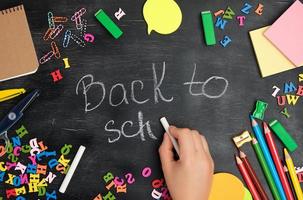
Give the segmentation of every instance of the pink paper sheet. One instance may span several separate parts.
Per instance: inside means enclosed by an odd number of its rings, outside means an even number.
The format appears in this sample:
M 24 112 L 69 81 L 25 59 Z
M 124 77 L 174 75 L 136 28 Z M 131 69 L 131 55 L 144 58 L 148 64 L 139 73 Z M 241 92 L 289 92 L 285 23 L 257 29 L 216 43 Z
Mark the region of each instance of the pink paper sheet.
M 292 62 L 297 66 L 300 66 L 303 62 L 303 4 L 298 0 L 296 0 L 274 23 L 264 34 L 288 59 Z

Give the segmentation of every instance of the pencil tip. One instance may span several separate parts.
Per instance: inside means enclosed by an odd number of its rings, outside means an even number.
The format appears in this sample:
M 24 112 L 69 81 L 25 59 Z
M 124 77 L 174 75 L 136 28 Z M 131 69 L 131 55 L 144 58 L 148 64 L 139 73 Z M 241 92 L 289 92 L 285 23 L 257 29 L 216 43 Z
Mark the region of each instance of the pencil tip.
M 241 158 L 247 157 L 246 156 L 246 154 L 242 151 L 240 149 L 239 154 Z
M 241 159 L 236 155 L 235 156 L 236 161 L 238 164 L 242 163 Z

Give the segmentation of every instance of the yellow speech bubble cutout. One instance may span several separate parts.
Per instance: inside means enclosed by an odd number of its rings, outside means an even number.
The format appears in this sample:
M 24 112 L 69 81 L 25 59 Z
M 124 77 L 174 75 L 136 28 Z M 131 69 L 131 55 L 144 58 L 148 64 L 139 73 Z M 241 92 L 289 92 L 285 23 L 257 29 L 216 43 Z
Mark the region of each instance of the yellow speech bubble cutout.
M 145 4 L 144 3 L 143 12 L 144 18 L 147 24 L 147 31 L 149 35 L 150 35 L 153 30 L 161 34 L 169 34 L 174 32 L 178 29 L 181 24 L 182 20 L 182 13 L 177 3 L 173 0 L 147 0 Z
M 245 188 L 242 182 L 235 176 L 231 174 L 227 173 L 218 173 L 213 176 L 213 181 L 211 190 L 210 195 L 208 200 L 222 200 L 226 199 L 231 200 L 243 200 L 245 196 Z

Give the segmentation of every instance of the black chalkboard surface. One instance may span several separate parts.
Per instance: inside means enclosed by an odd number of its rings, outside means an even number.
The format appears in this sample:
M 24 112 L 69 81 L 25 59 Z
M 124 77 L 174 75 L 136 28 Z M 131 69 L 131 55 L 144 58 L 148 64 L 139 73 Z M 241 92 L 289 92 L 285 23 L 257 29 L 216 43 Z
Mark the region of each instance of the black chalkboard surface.
M 109 172 L 116 176 L 124 177 L 127 173 L 132 173 L 137 181 L 127 188 L 127 194 L 117 194 L 116 199 L 151 199 L 152 180 L 162 178 L 158 150 L 164 130 L 159 122 L 160 117 L 166 116 L 170 123 L 180 127 L 187 127 L 198 130 L 206 136 L 214 159 L 216 172 L 229 172 L 241 177 L 235 164 L 233 156 L 236 151 L 231 138 L 246 129 L 251 130 L 248 117 L 257 99 L 262 99 L 270 104 L 264 120 L 276 118 L 282 122 L 299 143 L 299 149 L 292 155 L 296 165 L 302 164 L 303 156 L 301 143 L 303 123 L 301 121 L 303 111 L 301 102 L 290 108 L 291 118 L 287 119 L 281 114 L 275 100 L 271 95 L 273 85 L 283 86 L 286 81 L 297 81 L 297 75 L 302 72 L 300 68 L 263 79 L 260 76 L 258 67 L 249 37 L 248 31 L 272 24 L 293 1 L 249 1 L 255 7 L 261 2 L 264 6 L 263 15 L 259 16 L 253 12 L 246 17 L 245 26 L 239 27 L 236 20 L 231 21 L 223 31 L 216 28 L 217 40 L 228 34 L 232 39 L 232 43 L 224 48 L 219 44 L 208 48 L 204 42 L 200 13 L 204 10 L 216 11 L 230 6 L 238 13 L 245 2 L 234 0 L 229 1 L 209 0 L 176 1 L 183 13 L 183 21 L 178 30 L 171 35 L 161 35 L 155 32 L 149 34 L 141 11 L 145 1 L 108 0 L 98 1 L 62 1 L 57 0 L 33 1 L 2 1 L 0 5 L 0 10 L 23 3 L 26 11 L 38 58 L 50 51 L 50 42 L 42 39 L 48 27 L 47 14 L 51 10 L 55 15 L 71 17 L 79 8 L 86 8 L 87 12 L 83 17 L 87 20 L 87 33 L 93 34 L 95 38 L 94 42 L 81 47 L 73 41 L 67 49 L 62 47 L 62 35 L 56 40 L 61 51 L 61 59 L 52 59 L 39 67 L 38 72 L 32 75 L 0 83 L 0 89 L 15 88 L 21 87 L 30 90 L 37 88 L 41 90 L 41 95 L 25 112 L 24 117 L 12 130 L 24 125 L 31 134 L 27 139 L 37 137 L 54 150 L 59 150 L 65 144 L 74 145 L 68 158 L 73 158 L 79 146 L 83 144 L 87 148 L 70 184 L 65 194 L 57 193 L 57 199 L 93 199 L 99 194 L 106 194 L 105 182 L 102 177 Z M 104 9 L 123 31 L 121 38 L 115 40 L 93 16 L 100 8 Z M 264 185 L 265 180 L 250 144 L 244 147 Z M 0 115 L 1 119 L 21 97 L 1 103 Z M 50 73 L 58 69 L 62 72 L 63 79 L 54 83 Z M 152 168 L 152 175 L 147 179 L 140 174 L 146 166 Z M 47 190 L 58 189 L 63 179 L 61 175 Z M 126 14 L 119 21 L 113 16 L 121 7 Z M 62 58 L 68 58 L 71 67 L 65 70 Z M 76 31 L 74 23 L 70 20 L 66 25 L 71 31 Z M 5 198 L 5 188 L 1 187 L 1 195 Z

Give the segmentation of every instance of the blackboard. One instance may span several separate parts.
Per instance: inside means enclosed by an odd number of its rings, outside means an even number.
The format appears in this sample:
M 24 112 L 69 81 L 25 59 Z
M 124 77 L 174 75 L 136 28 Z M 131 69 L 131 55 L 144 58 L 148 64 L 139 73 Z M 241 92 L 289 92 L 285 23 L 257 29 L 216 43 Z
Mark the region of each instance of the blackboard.
M 230 1 L 208 0 L 176 1 L 182 10 L 183 20 L 179 29 L 171 35 L 161 35 L 154 32 L 149 36 L 142 13 L 142 8 L 145 2 L 141 0 L 133 2 L 124 0 L 116 1 L 109 0 L 97 1 L 69 1 L 1 1 L 0 9 L 24 3 L 37 54 L 39 58 L 49 51 L 50 44 L 41 39 L 48 27 L 47 14 L 50 10 L 57 15 L 70 17 L 76 11 L 83 7 L 88 11 L 84 17 L 88 21 L 87 32 L 95 35 L 95 41 L 82 48 L 74 43 L 61 51 L 62 58 L 68 57 L 71 68 L 65 70 L 62 59 L 53 59 L 39 67 L 38 72 L 32 75 L 0 83 L 0 89 L 23 87 L 29 90 L 37 88 L 41 90 L 41 95 L 29 108 L 22 119 L 13 129 L 25 125 L 31 134 L 31 138 L 36 137 L 41 139 L 55 150 L 66 144 L 73 144 L 71 158 L 75 155 L 78 147 L 83 144 L 87 149 L 65 194 L 57 193 L 58 199 L 92 199 L 97 195 L 106 193 L 105 184 L 102 178 L 109 171 L 118 176 L 123 176 L 130 171 L 136 178 L 136 183 L 130 186 L 127 193 L 116 197 L 122 199 L 151 199 L 151 180 L 163 177 L 158 156 L 158 149 L 164 131 L 159 122 L 160 117 L 166 116 L 171 124 L 181 127 L 187 127 L 198 130 L 206 136 L 214 159 L 216 172 L 229 172 L 241 177 L 234 163 L 235 147 L 230 138 L 247 129 L 251 131 L 248 115 L 253 110 L 255 101 L 260 98 L 270 104 L 264 120 L 275 118 L 281 121 L 299 143 L 299 148 L 293 155 L 296 166 L 302 164 L 303 156 L 301 143 L 303 125 L 301 121 L 303 111 L 301 102 L 296 106 L 290 107 L 291 118 L 287 119 L 279 113 L 280 109 L 271 95 L 273 85 L 283 86 L 286 81 L 297 81 L 297 75 L 302 72 L 300 68 L 263 79 L 261 78 L 249 36 L 248 31 L 272 24 L 293 1 L 249 1 L 255 9 L 260 2 L 265 6 L 262 17 L 253 12 L 248 15 L 244 27 L 239 27 L 236 20 L 231 21 L 223 31 L 216 28 L 218 41 L 225 35 L 232 37 L 232 42 L 228 47 L 224 48 L 218 44 L 212 47 L 207 47 L 204 42 L 200 16 L 200 12 L 204 10 L 216 11 L 230 6 L 239 14 L 244 2 L 234 0 Z M 115 22 L 120 26 L 124 33 L 120 39 L 116 40 L 97 22 L 93 14 L 102 7 Z M 104 100 L 99 107 L 91 111 L 85 112 L 85 101 L 81 82 L 77 95 L 76 88 L 78 83 L 85 75 L 87 85 L 91 77 L 100 84 L 90 88 L 88 100 L 95 106 L 104 95 Z M 125 132 L 129 135 L 137 133 L 139 128 L 138 117 L 143 114 L 143 123 L 149 123 L 152 132 L 152 136 L 144 130 L 144 142 L 139 135 L 129 138 L 122 135 L 117 141 L 113 142 L 118 133 L 106 129 L 120 129 L 124 121 L 133 121 L 125 124 Z M 204 82 L 213 77 L 222 77 L 218 79 L 211 79 L 204 89 L 208 95 L 223 95 L 219 98 L 210 98 L 206 95 L 191 95 L 187 83 L 191 81 L 195 69 L 194 82 Z M 244 148 L 265 185 L 265 181 L 251 146 L 247 144 Z M 1 103 L 1 119 L 19 99 L 18 98 Z M 64 79 L 54 84 L 50 73 L 60 68 Z M 163 99 L 155 89 L 155 72 L 159 84 L 163 70 L 165 65 L 165 74 L 160 89 Z M 125 87 L 127 103 L 125 99 L 118 107 L 110 105 L 110 90 L 115 86 L 111 95 L 112 104 L 118 104 L 123 96 L 122 86 Z M 144 179 L 141 174 L 143 167 L 149 167 L 153 170 L 150 179 Z M 118 21 L 113 17 L 120 7 L 127 14 Z M 64 177 L 60 176 L 50 188 L 58 189 Z M 197 94 L 202 92 L 202 85 L 193 85 L 192 91 Z M 140 104 L 132 100 L 132 83 L 137 101 L 148 101 Z M 74 24 L 69 22 L 71 30 L 75 29 Z M 100 85 L 104 84 L 105 96 Z

